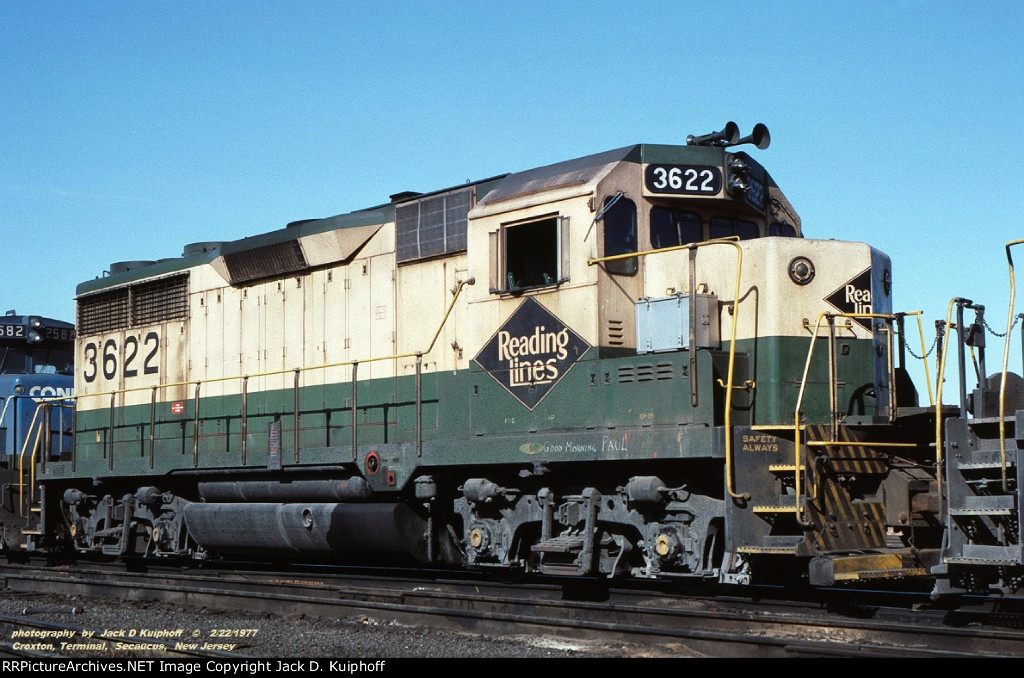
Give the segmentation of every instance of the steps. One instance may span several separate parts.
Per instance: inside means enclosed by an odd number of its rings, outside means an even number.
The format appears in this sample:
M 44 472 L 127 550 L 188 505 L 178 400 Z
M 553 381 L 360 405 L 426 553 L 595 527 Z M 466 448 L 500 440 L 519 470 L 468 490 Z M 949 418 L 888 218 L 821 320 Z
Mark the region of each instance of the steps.
M 947 496 L 950 527 L 948 547 L 943 551 L 943 562 L 952 565 L 989 565 L 995 567 L 1012 567 L 1024 564 L 1021 518 L 1020 468 L 1022 451 L 1016 436 L 1017 417 L 1008 418 L 1004 433 L 1004 445 L 1000 446 L 998 418 L 979 418 L 950 424 L 946 448 Z M 1007 451 L 1004 460 L 1002 446 Z

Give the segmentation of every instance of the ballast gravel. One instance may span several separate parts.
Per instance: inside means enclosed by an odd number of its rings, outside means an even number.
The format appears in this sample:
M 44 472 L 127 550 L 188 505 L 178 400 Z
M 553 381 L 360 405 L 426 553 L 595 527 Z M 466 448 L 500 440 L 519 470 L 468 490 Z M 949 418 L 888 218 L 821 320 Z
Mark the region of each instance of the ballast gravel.
M 172 658 L 168 651 L 154 647 L 158 645 L 195 644 L 228 657 L 327 659 L 448 658 L 489 658 L 668 657 L 664 648 L 580 641 L 547 636 L 487 636 L 444 629 L 403 625 L 387 619 L 362 616 L 347 618 L 317 618 L 300 615 L 281 615 L 136 601 L 116 601 L 0 591 L 0 616 L 40 620 L 79 629 L 72 637 L 26 638 L 8 630 L 0 640 L 5 646 L 13 643 L 51 645 L 56 654 L 73 658 L 118 657 L 150 658 L 157 656 Z M 88 637 L 81 628 L 96 634 Z

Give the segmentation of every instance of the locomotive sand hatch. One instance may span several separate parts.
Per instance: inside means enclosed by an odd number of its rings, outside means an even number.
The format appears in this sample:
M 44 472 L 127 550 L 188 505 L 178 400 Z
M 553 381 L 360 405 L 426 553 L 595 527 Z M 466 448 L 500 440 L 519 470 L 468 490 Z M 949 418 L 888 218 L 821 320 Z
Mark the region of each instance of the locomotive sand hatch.
M 266 560 L 487 568 L 584 577 L 688 578 L 734 585 L 801 581 L 820 587 L 866 580 L 909 581 L 945 593 L 1021 594 L 1020 476 L 1024 402 L 1007 367 L 975 386 L 965 383 L 967 355 L 984 365 L 983 307 L 955 298 L 941 336 L 936 387 L 921 396 L 907 374 L 906 353 L 925 346 L 919 314 L 894 310 L 891 258 L 865 243 L 805 238 L 796 211 L 762 165 L 739 146 L 769 147 L 769 130 L 760 124 L 745 138 L 733 122 L 719 132 L 688 138 L 685 145 L 636 145 L 427 193 L 396 192 L 385 204 L 333 217 L 301 221 L 239 241 L 190 243 L 179 258 L 124 262 L 77 288 L 73 444 L 43 455 L 30 443 L 2 455 L 4 549 L 69 551 L 100 556 L 205 559 L 241 556 Z M 959 389 L 960 405 L 938 405 L 950 352 L 959 367 L 946 392 Z

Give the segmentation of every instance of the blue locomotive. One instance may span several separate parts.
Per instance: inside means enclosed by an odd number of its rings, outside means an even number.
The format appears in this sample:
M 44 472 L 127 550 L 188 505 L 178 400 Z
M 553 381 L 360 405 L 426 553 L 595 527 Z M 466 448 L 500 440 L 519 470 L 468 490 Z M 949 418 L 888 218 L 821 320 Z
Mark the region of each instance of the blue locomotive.
M 10 311 L 0 318 L 0 484 L 0 549 L 35 549 L 41 535 L 42 513 L 36 476 L 49 463 L 69 458 L 72 450 L 74 377 L 73 368 L 75 331 L 73 324 L 40 316 L 22 315 Z

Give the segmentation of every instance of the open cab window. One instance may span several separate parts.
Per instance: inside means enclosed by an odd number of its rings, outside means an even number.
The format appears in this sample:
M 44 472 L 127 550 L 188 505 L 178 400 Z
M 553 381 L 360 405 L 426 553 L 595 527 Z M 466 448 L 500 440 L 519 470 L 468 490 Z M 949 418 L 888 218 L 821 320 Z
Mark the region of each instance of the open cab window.
M 503 293 L 514 293 L 529 289 L 555 286 L 567 280 L 567 247 L 565 241 L 567 234 L 567 217 L 551 216 L 541 219 L 502 226 L 500 230 L 491 234 L 492 292 Z

